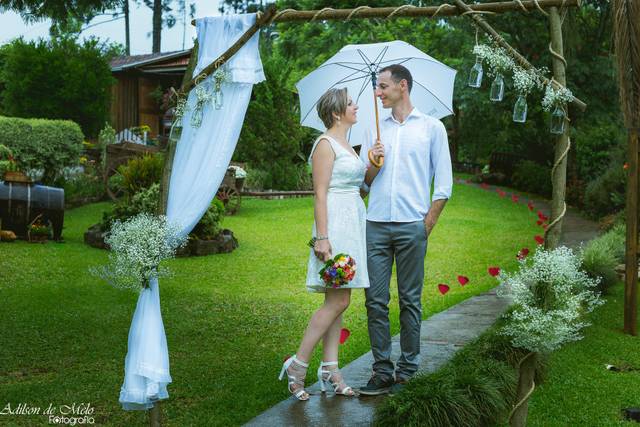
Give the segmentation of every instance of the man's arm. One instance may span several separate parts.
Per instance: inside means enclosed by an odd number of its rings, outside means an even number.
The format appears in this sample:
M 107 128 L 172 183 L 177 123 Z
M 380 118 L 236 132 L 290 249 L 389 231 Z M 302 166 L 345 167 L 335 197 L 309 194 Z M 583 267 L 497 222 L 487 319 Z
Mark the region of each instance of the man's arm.
M 439 120 L 435 127 L 430 152 L 430 159 L 431 167 L 434 172 L 434 188 L 431 206 L 427 214 L 424 219 L 425 228 L 428 236 L 434 228 L 447 201 L 451 197 L 453 182 L 452 168 L 446 129 Z

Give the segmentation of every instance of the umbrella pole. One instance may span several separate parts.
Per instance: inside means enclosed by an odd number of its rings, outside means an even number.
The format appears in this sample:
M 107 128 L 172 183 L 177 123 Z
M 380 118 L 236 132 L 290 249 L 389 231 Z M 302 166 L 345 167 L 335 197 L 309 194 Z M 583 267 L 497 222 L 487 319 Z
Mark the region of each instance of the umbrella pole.
M 374 89 L 373 94 L 374 103 L 375 115 L 375 120 L 377 136 L 377 140 L 380 140 L 380 135 L 379 120 L 379 116 L 377 102 L 375 91 L 375 87 Z
M 377 102 L 375 90 L 376 86 L 376 78 L 375 73 L 372 73 L 373 95 L 374 107 L 375 113 L 376 135 L 377 137 L 376 141 L 380 141 L 380 137 L 379 116 Z M 381 155 L 377 161 L 372 154 L 371 150 L 369 150 L 368 155 L 369 160 L 375 167 L 380 168 L 384 163 L 384 159 Z

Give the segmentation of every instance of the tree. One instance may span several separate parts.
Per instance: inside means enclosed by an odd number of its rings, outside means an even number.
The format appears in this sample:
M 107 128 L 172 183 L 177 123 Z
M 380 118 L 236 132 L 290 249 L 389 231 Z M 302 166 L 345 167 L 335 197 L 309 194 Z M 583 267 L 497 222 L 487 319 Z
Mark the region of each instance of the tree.
M 305 163 L 306 157 L 303 153 L 303 144 L 313 140 L 312 132 L 307 128 L 302 128 L 298 119 L 297 108 L 298 102 L 294 92 L 287 88 L 286 83 L 290 69 L 285 59 L 276 55 L 270 55 L 263 52 L 262 56 L 266 80 L 254 87 L 251 101 L 249 105 L 237 148 L 234 154 L 234 160 L 249 163 L 250 169 L 262 171 L 266 174 L 262 183 L 265 188 L 273 188 L 281 190 L 291 190 L 299 188 L 308 176 Z
M 85 22 L 91 19 L 96 14 L 111 8 L 118 4 L 122 0 L 0 0 L 0 10 L 5 11 L 9 10 L 19 13 L 25 21 L 32 22 L 42 20 L 49 18 L 56 22 L 62 22 L 66 21 L 70 18 L 78 19 Z
M 176 24 L 177 20 L 176 16 L 173 14 L 174 8 L 173 3 L 178 2 L 178 12 L 182 14 L 183 25 L 186 25 L 186 0 L 144 0 L 145 5 L 153 10 L 153 14 L 152 21 L 153 22 L 152 31 L 152 52 L 156 53 L 161 51 L 161 33 L 163 27 L 171 28 Z M 192 3 L 190 6 L 190 17 L 195 16 L 195 7 Z
M 257 1 L 255 0 L 223 0 L 220 4 L 218 9 L 221 14 L 227 14 L 254 13 L 258 11 L 264 11 L 266 2 L 262 0 Z
M 2 105 L 4 114 L 17 117 L 32 118 L 65 119 L 73 120 L 80 125 L 85 135 L 95 137 L 109 117 L 109 105 L 112 86 L 114 82 L 108 61 L 113 56 L 121 53 L 116 46 L 102 44 L 97 39 L 89 39 L 79 43 L 73 36 L 55 37 L 48 41 L 42 40 L 27 42 L 20 38 L 0 48 L 0 84 L 5 88 L 2 92 Z

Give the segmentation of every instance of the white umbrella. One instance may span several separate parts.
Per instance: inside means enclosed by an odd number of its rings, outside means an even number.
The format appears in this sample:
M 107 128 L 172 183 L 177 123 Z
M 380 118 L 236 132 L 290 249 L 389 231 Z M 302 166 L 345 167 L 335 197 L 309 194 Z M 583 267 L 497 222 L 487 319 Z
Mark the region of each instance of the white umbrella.
M 359 107 L 357 124 L 352 127 L 349 137 L 349 141 L 353 147 L 362 144 L 369 130 L 376 126 L 377 109 L 382 107 L 379 99 L 373 100 L 373 93 L 372 83 L 375 87 L 375 77 L 378 70 L 392 64 L 401 64 L 411 72 L 413 79 L 411 95 L 412 104 L 424 113 L 439 119 L 453 114 L 452 107 L 453 89 L 456 71 L 402 40 L 382 43 L 353 45 L 346 45 L 336 54 L 297 83 L 300 103 L 301 124 L 322 131 L 326 130 L 317 113 L 316 104 L 320 97 L 330 88 L 347 88 L 349 94 Z

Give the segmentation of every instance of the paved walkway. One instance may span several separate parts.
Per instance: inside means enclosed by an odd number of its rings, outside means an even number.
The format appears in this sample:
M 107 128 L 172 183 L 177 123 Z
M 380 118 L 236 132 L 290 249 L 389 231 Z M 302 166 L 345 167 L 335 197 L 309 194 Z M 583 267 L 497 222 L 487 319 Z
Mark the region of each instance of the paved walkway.
M 477 337 L 493 324 L 508 305 L 505 300 L 497 297 L 494 290 L 468 299 L 423 321 L 421 331 L 421 351 L 422 361 L 420 372 L 434 372 L 449 360 L 456 351 Z M 312 396 L 308 402 L 298 402 L 295 398 L 291 397 L 275 405 L 246 424 L 250 426 L 367 426 L 372 424 L 376 406 L 385 396 L 348 398 L 320 392 L 319 384 L 317 383 L 307 389 Z M 575 209 L 569 208 L 564 221 L 561 243 L 575 248 L 583 241 L 589 240 L 598 234 L 597 224 L 582 217 Z M 341 369 L 347 383 L 357 389 L 365 385 L 370 377 L 373 360 L 372 353 L 368 352 Z M 549 201 L 533 200 L 536 209 L 548 215 L 550 211 Z M 397 360 L 400 354 L 399 343 L 399 334 L 393 338 L 392 351 L 392 360 Z M 313 377 L 316 373 L 309 370 L 308 377 Z M 458 180 L 457 184 L 466 184 Z

